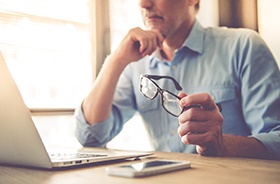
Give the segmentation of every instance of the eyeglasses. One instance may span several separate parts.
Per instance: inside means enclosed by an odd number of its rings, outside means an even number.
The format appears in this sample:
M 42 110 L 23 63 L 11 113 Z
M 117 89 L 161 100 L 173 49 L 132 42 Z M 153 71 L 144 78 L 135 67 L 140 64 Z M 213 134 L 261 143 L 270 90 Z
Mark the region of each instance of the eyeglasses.
M 167 90 L 160 88 L 153 80 L 167 79 L 172 80 L 177 90 L 182 90 L 182 88 L 178 82 L 173 78 L 169 76 L 165 76 L 151 75 L 142 74 L 141 76 L 140 74 L 140 92 L 147 98 L 151 100 L 153 100 L 157 95 L 159 93 L 161 94 L 161 98 L 162 106 L 168 113 L 176 117 L 178 117 L 186 110 L 190 108 L 196 107 L 200 107 L 200 105 L 196 105 L 186 106 L 182 108 L 178 103 L 181 98 L 173 93 Z M 221 106 L 222 105 L 218 104 L 217 105 L 221 112 Z

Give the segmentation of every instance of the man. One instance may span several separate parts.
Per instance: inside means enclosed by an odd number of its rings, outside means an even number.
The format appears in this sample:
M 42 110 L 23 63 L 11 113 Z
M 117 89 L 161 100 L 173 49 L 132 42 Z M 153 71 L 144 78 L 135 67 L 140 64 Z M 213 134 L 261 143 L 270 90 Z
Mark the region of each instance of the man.
M 211 156 L 228 156 L 275 159 L 280 159 L 280 76 L 278 67 L 273 57 L 260 37 L 253 31 L 242 29 L 210 28 L 204 29 L 195 18 L 199 5 L 199 0 L 139 0 L 144 23 L 147 30 L 136 28 L 130 30 L 117 49 L 106 60 L 90 92 L 76 112 L 77 122 L 77 138 L 84 146 L 103 146 L 121 131 L 123 124 L 129 120 L 137 110 L 143 119 L 152 143 L 156 150 L 192 153 Z M 174 85 L 168 78 L 156 80 L 146 78 L 144 79 L 158 86 L 156 92 L 162 93 L 152 100 L 148 100 L 139 91 L 139 78 L 141 74 L 149 74 L 174 77 L 183 88 L 182 92 L 177 92 L 180 106 L 184 109 L 178 114 L 178 118 L 169 114 L 164 102 L 167 98 L 162 97 L 162 103 L 158 98 L 165 92 L 159 88 L 176 91 Z M 216 103 L 223 105 L 221 113 Z

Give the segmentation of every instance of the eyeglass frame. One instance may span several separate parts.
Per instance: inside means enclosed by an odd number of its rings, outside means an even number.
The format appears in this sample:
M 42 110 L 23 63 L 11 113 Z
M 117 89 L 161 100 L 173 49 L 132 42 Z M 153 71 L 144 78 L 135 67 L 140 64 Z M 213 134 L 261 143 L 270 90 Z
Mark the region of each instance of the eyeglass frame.
M 140 91 L 143 96 L 151 100 L 153 100 L 158 94 L 159 92 L 161 95 L 161 100 L 163 109 L 170 114 L 176 117 L 179 117 L 184 111 L 189 109 L 192 108 L 198 108 L 202 107 L 198 104 L 196 104 L 188 106 L 184 106 L 179 114 L 179 115 L 174 114 L 165 108 L 163 104 L 164 100 L 163 101 L 164 95 L 163 97 L 163 92 L 166 92 L 177 98 L 179 100 L 183 99 L 182 98 L 171 92 L 158 86 L 158 84 L 154 81 L 151 79 L 158 80 L 162 79 L 164 78 L 172 80 L 174 84 L 176 89 L 178 90 L 182 90 L 182 88 L 178 82 L 173 77 L 167 76 L 151 75 L 145 74 L 141 74 L 140 77 Z M 153 97 L 151 98 L 145 95 L 142 91 L 142 87 L 141 82 L 143 77 L 147 78 L 148 79 L 157 87 L 157 91 Z M 218 107 L 220 112 L 222 111 L 222 107 L 220 103 L 216 103 L 216 104 Z

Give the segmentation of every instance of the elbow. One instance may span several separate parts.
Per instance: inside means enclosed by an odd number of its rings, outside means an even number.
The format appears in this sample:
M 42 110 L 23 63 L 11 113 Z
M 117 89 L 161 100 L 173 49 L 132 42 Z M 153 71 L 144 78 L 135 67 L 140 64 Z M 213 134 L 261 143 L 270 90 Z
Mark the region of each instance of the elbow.
M 80 144 L 84 147 L 103 147 L 106 145 L 104 144 L 99 142 L 95 137 L 91 136 L 87 133 L 84 132 L 84 133 L 77 130 L 76 129 L 75 136 L 76 138 Z

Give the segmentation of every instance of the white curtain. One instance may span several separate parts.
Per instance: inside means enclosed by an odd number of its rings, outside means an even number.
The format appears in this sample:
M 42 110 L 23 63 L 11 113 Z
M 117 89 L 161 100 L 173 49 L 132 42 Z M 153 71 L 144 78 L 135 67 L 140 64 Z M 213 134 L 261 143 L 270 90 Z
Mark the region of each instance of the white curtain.
M 275 58 L 278 63 L 279 69 L 280 67 L 280 23 L 279 19 L 280 15 L 280 9 L 279 11 L 280 5 L 280 1 L 278 0 L 258 0 L 258 15 L 259 17 L 258 22 L 260 35 L 262 36 L 270 48 Z

